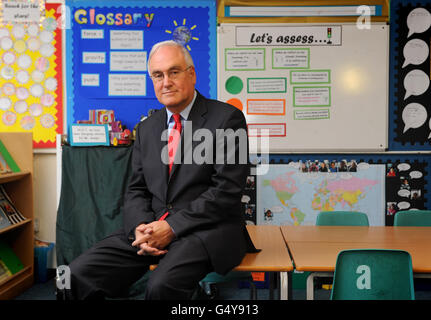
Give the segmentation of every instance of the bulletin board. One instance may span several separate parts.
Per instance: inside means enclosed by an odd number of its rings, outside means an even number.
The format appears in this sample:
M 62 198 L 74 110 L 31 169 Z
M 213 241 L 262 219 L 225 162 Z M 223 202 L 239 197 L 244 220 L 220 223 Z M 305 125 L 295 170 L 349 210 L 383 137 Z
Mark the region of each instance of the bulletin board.
M 60 4 L 47 4 L 43 1 L 33 1 L 31 2 L 5 2 L 0 5 L 0 114 L 0 131 L 25 132 L 33 132 L 33 148 L 51 148 L 55 147 L 56 134 L 63 133 L 62 82 L 62 31 L 57 21 L 61 21 Z
M 222 23 L 218 28 L 218 98 L 240 108 L 246 116 L 251 144 L 250 148 L 252 152 L 261 152 L 260 146 L 253 137 L 267 136 L 269 140 L 269 153 L 281 153 L 295 151 L 382 151 L 388 147 L 388 102 L 389 28 L 386 23 L 372 23 L 370 29 L 359 29 L 356 24 L 313 24 L 280 24 Z
M 162 107 L 155 97 L 152 82 L 147 71 L 147 59 L 152 46 L 159 41 L 174 40 L 183 44 L 190 52 L 194 61 L 197 75 L 196 89 L 209 98 L 216 98 L 216 10 L 214 1 L 206 0 L 173 2 L 175 1 L 95 1 L 71 0 L 65 2 L 70 9 L 70 27 L 67 31 L 67 85 L 68 107 L 67 120 L 68 126 L 76 121 L 89 119 L 89 110 L 96 109 L 114 110 L 115 119 L 120 121 L 129 128 L 133 128 L 150 109 L 158 109 Z
M 430 81 L 431 62 L 429 53 L 430 49 L 431 25 L 431 1 L 391 1 L 391 23 L 390 78 L 390 132 L 391 150 L 431 150 L 431 111 L 429 103 L 431 98 Z

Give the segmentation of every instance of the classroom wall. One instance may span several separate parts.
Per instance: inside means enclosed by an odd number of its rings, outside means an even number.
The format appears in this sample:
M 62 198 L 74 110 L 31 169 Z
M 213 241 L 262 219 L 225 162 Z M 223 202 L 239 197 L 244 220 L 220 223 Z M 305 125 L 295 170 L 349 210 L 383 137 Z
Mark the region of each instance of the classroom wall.
M 57 162 L 57 155 L 55 149 L 51 149 L 44 152 L 34 152 L 34 175 L 33 179 L 34 185 L 34 201 L 35 233 L 35 237 L 39 239 L 51 242 L 56 242 L 56 228 L 57 204 L 57 176 L 56 172 Z M 48 263 L 48 267 L 56 267 L 55 258 L 55 252 L 54 251 L 51 259 Z M 64 3 L 64 0 L 46 0 L 47 3 Z M 63 92 L 63 97 L 65 97 L 66 92 Z M 66 115 L 64 110 L 64 112 L 64 122 Z
M 34 156 L 34 176 L 33 180 L 34 184 L 35 232 L 36 230 L 35 236 L 40 239 L 52 242 L 55 242 L 55 229 L 57 205 L 56 194 L 57 190 L 56 179 L 56 154 L 54 153 L 47 154 L 43 153 L 36 153 Z

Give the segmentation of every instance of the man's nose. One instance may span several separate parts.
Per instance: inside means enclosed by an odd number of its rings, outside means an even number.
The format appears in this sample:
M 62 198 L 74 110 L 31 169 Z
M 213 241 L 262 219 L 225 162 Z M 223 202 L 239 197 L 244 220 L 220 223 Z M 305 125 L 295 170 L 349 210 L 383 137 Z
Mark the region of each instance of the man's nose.
M 172 80 L 170 78 L 168 74 L 164 74 L 164 76 L 162 80 L 162 84 L 164 87 L 169 86 L 172 84 Z

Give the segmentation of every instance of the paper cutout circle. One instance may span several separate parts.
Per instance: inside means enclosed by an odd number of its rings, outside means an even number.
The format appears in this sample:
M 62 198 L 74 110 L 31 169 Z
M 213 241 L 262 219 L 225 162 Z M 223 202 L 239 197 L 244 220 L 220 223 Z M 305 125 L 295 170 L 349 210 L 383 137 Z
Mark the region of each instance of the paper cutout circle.
M 16 114 L 10 111 L 5 111 L 2 117 L 2 120 L 5 125 L 9 126 L 13 125 L 16 121 L 17 117 Z
M 41 45 L 40 40 L 34 37 L 29 39 L 28 38 L 27 43 L 28 49 L 33 52 L 38 51 Z
M 55 91 L 57 88 L 57 84 L 58 84 L 56 79 L 52 77 L 50 77 L 45 80 L 45 88 L 50 91 Z
M 9 37 L 2 37 L 0 41 L 0 45 L 3 50 L 8 50 L 12 48 L 13 46 L 13 40 Z
M 8 96 L 16 94 L 15 93 L 15 85 L 11 83 L 5 83 L 2 88 L 3 94 L 4 94 Z
M 16 59 L 16 55 L 12 52 L 8 51 L 3 54 L 2 59 L 5 64 L 10 65 L 14 63 Z
M 7 80 L 11 80 L 14 76 L 14 71 L 10 66 L 6 66 L 1 69 L 0 73 L 3 78 Z
M 55 51 L 55 49 L 53 45 L 51 44 L 47 44 L 45 43 L 40 47 L 40 51 L 41 55 L 45 57 L 49 57 L 53 55 Z
M 54 38 L 52 32 L 45 30 L 43 30 L 39 35 L 40 40 L 44 43 L 50 43 L 52 42 Z
M 7 37 L 11 36 L 10 35 L 9 30 L 6 28 L 0 28 L 0 38 Z
M 50 114 L 45 114 L 40 117 L 40 121 L 41 125 L 45 128 L 50 128 L 54 126 L 55 122 L 55 121 L 54 117 Z
M 27 46 L 25 41 L 23 40 L 17 40 L 16 42 L 15 40 L 14 46 L 14 50 L 19 53 L 23 53 L 27 50 Z
M 8 110 L 12 104 L 11 100 L 7 97 L 4 97 L 0 98 L 0 109 L 3 110 Z
M 23 54 L 18 57 L 17 63 L 20 68 L 25 69 L 29 68 L 31 66 L 32 60 L 27 54 Z
M 30 93 L 35 97 L 40 97 L 42 96 L 44 91 L 43 87 L 39 84 L 35 84 L 30 87 Z
M 47 71 L 49 67 L 49 60 L 43 57 L 41 57 L 36 60 L 35 65 L 36 69 L 42 71 Z
M 34 127 L 35 123 L 35 119 L 31 116 L 25 116 L 21 119 L 20 123 L 21 127 L 26 130 L 30 130 Z
M 23 70 L 19 70 L 16 75 L 16 79 L 19 83 L 24 84 L 28 82 L 30 78 L 30 77 L 27 71 Z
M 17 98 L 20 100 L 24 100 L 28 98 L 29 96 L 29 92 L 27 88 L 23 87 L 19 87 L 16 92 Z
M 27 32 L 30 36 L 35 37 L 37 36 L 39 32 L 39 28 L 38 24 L 33 23 L 32 25 L 31 23 L 27 29 Z
M 15 24 L 12 29 L 12 35 L 13 35 L 15 39 L 22 39 L 25 35 L 26 32 L 22 24 Z
M 54 102 L 54 97 L 50 94 L 47 94 L 43 95 L 40 99 L 40 100 L 43 106 L 50 107 Z
M 34 70 L 31 75 L 32 78 L 34 82 L 39 83 L 43 81 L 44 79 L 44 73 L 38 70 Z
M 233 106 L 242 111 L 243 109 L 243 105 L 241 101 L 242 100 L 240 100 L 236 98 L 232 98 L 225 102 Z
M 41 115 L 43 111 L 43 107 L 40 104 L 36 103 L 31 105 L 30 104 L 29 110 L 30 114 L 35 117 L 37 117 Z
M 27 111 L 28 105 L 26 101 L 22 100 L 17 100 L 19 101 L 15 102 L 14 107 L 15 112 L 21 114 L 21 113 L 25 113 Z
M 229 92 L 231 94 L 237 94 L 241 92 L 243 88 L 243 82 L 239 77 L 235 76 L 230 76 L 232 77 L 228 78 L 225 84 L 225 87 L 228 93 Z
M 57 26 L 57 20 L 51 17 L 49 17 L 42 21 L 42 25 L 44 29 L 48 31 L 52 31 L 56 30 Z

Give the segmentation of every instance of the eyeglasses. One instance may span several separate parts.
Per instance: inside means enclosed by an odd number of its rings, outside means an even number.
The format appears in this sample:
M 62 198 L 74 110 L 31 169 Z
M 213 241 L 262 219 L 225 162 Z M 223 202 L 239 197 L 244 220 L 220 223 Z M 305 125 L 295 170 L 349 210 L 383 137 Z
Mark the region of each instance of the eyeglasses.
M 190 66 L 183 70 L 179 69 L 173 69 L 169 70 L 166 72 L 168 79 L 173 80 L 177 80 L 183 72 L 187 71 L 188 69 L 192 67 L 193 66 Z M 150 78 L 156 83 L 163 81 L 165 77 L 165 73 L 163 72 L 154 72 L 151 76 L 150 74 Z

